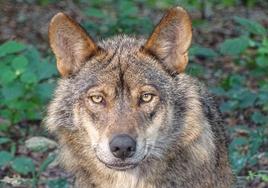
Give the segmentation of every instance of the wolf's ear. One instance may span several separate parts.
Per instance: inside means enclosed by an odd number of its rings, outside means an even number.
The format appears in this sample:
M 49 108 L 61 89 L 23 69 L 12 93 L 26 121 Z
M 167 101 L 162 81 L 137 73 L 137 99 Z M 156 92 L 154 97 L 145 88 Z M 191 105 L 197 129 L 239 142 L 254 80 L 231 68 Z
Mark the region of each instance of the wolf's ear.
M 52 19 L 49 26 L 49 39 L 50 45 L 56 57 L 57 61 L 57 67 L 59 71 L 62 76 L 67 76 L 72 74 L 78 71 L 81 66 L 85 63 L 86 59 L 92 56 L 97 53 L 98 47 L 94 42 L 81 27 L 81 26 L 69 17 L 63 13 L 57 13 Z
M 192 37 L 192 29 L 190 17 L 186 11 L 180 7 L 176 7 L 171 9 L 170 9 L 155 28 L 153 32 L 145 44 L 143 48 L 146 51 L 157 57 L 163 63 L 165 67 L 171 74 L 183 72 L 185 69 L 188 62 L 188 49 L 190 45 Z

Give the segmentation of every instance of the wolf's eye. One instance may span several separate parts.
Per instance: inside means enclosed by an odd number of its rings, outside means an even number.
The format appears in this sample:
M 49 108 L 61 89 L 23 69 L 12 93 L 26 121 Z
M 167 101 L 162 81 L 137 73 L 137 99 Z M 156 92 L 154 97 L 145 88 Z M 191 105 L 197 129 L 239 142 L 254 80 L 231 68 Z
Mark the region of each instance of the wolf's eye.
M 98 104 L 102 103 L 104 99 L 103 98 L 101 95 L 92 95 L 94 96 L 90 96 L 90 98 L 94 103 Z
M 141 95 L 141 102 L 147 103 L 151 101 L 153 99 L 154 95 L 150 93 L 145 93 Z

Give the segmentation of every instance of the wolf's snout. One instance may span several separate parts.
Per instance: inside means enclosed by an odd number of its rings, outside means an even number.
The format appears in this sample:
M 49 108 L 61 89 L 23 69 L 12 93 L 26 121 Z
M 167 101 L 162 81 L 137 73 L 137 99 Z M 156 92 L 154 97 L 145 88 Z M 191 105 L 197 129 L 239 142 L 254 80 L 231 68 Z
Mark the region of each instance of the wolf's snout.
M 133 156 L 136 150 L 136 142 L 133 138 L 126 134 L 121 134 L 113 137 L 113 138 L 109 144 L 110 150 L 114 156 L 123 160 L 132 156 Z

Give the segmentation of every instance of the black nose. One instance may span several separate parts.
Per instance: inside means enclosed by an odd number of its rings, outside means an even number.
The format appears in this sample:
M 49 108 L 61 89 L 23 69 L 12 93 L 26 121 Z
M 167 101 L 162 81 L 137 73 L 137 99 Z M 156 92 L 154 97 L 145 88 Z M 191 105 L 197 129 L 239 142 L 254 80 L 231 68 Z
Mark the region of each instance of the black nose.
M 133 156 L 136 150 L 136 141 L 132 138 L 129 136 L 125 134 L 119 134 L 121 135 L 116 135 L 110 142 L 109 144 L 111 152 L 112 152 L 115 157 L 120 158 L 123 160 L 132 156 Z

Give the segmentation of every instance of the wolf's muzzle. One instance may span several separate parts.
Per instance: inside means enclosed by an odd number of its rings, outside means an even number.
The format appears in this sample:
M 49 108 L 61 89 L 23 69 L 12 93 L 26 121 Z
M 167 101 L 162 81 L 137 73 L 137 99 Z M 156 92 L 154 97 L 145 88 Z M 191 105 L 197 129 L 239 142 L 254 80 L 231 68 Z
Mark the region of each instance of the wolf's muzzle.
M 109 144 L 110 150 L 115 157 L 123 160 L 132 156 L 133 156 L 136 150 L 136 142 L 133 138 L 126 134 L 120 134 L 113 137 Z

